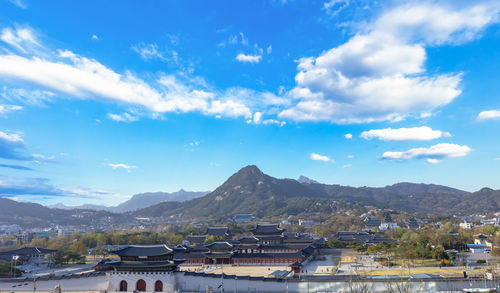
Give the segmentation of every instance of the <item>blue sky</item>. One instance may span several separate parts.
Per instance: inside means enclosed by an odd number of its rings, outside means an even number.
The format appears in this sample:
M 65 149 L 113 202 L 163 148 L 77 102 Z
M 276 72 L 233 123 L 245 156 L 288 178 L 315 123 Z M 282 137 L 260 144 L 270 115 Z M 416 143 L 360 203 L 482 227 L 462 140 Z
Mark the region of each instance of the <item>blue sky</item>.
M 1 0 L 0 5 L 0 195 L 15 199 L 50 204 L 61 202 L 71 205 L 86 203 L 116 204 L 136 193 L 149 191 L 212 190 L 244 165 L 255 164 L 271 176 L 293 178 L 303 175 L 325 183 L 359 186 L 382 186 L 402 181 L 442 184 L 473 191 L 485 186 L 499 189 L 500 153 L 499 43 L 500 34 L 498 1 L 360 1 L 338 0 L 310 1 L 70 1 Z

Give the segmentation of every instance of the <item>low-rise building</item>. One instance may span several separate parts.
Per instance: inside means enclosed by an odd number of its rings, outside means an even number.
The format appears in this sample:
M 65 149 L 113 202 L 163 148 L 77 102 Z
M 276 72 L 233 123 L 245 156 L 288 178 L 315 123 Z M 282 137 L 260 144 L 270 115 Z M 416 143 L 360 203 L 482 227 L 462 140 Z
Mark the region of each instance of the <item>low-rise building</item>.
M 469 230 L 473 228 L 473 224 L 470 222 L 465 221 L 459 224 L 460 229 L 461 228 L 467 230 Z
M 6 252 L 0 253 L 0 258 L 3 260 L 13 260 L 13 259 L 21 261 L 27 264 L 37 265 L 53 263 L 55 254 L 58 251 L 49 249 L 34 247 L 23 247 L 23 248 L 12 250 Z
M 476 253 L 483 253 L 487 252 L 487 246 L 484 244 L 467 244 L 467 248 L 470 249 L 471 252 L 475 254 Z
M 367 232 L 349 231 L 338 231 L 333 238 L 333 239 L 341 241 L 347 243 L 355 243 L 362 244 L 368 246 L 384 242 L 390 243 L 391 242 L 396 242 L 396 240 L 378 235 L 374 234 L 371 234 Z

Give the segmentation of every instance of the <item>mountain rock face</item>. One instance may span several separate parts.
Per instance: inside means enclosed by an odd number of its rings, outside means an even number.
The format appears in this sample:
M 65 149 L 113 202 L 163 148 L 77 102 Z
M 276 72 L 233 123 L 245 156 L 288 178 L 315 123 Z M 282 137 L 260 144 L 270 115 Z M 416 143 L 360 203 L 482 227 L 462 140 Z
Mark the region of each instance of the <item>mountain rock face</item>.
M 299 182 L 305 184 L 318 183 L 320 183 L 316 181 L 305 176 L 301 176 L 296 180 Z
M 278 179 L 265 174 L 255 166 L 247 166 L 235 173 L 214 191 L 202 197 L 175 205 L 171 203 L 161 203 L 157 206 L 137 211 L 136 215 L 153 216 L 180 214 L 188 216 L 213 216 L 227 217 L 242 213 L 250 213 L 256 216 L 291 215 L 303 212 L 333 212 L 336 206 L 371 206 L 415 213 L 452 213 L 463 214 L 475 209 L 470 206 L 460 204 L 471 197 L 471 193 L 445 186 L 430 184 L 400 183 L 384 187 L 375 188 L 371 187 L 354 187 L 335 185 L 321 184 L 307 178 L 302 177 L 300 181 L 291 179 Z M 491 190 L 483 193 L 488 202 L 496 200 L 495 191 Z M 484 213 L 491 211 L 498 211 L 498 208 L 488 208 L 486 202 L 482 208 Z M 500 206 L 500 197 L 497 204 Z

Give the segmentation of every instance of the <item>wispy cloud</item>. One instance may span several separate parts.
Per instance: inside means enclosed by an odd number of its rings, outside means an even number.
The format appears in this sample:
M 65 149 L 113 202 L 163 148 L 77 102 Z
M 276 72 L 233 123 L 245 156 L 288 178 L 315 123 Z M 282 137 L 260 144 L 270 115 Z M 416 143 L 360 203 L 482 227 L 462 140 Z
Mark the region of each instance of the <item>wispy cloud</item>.
M 13 197 L 34 196 L 70 197 L 87 198 L 102 198 L 105 196 L 110 195 L 110 193 L 102 190 L 95 190 L 88 188 L 84 188 L 82 187 L 73 189 L 69 189 L 58 187 L 52 184 L 50 180 L 46 178 L 22 178 L 3 176 L 0 175 L 0 195 L 3 196 Z
M 12 169 L 21 170 L 30 171 L 34 169 L 25 166 L 17 165 L 4 164 L 0 164 L 0 167 L 4 168 L 8 168 Z
M 26 53 L 31 49 L 29 48 L 37 47 L 41 46 L 34 32 L 31 28 L 27 27 L 21 27 L 11 28 L 7 27 L 2 30 L 0 34 L 0 40 L 10 45 L 21 52 Z
M 348 133 L 343 136 L 347 139 L 352 139 L 353 135 L 352 137 L 352 134 Z
M 18 111 L 23 109 L 23 107 L 18 105 L 1 105 L 0 103 L 0 115 L 4 115 L 8 113 L 9 112 L 14 111 Z
M 9 2 L 10 2 L 14 5 L 18 7 L 23 9 L 27 9 L 28 7 L 24 1 L 20 0 L 9 0 Z
M 142 58 L 142 59 L 147 60 L 158 59 L 164 61 L 168 61 L 169 59 L 164 56 L 163 55 L 163 54 L 159 52 L 158 46 L 155 44 L 148 44 L 140 43 L 142 44 L 138 44 L 131 47 L 133 51 L 134 51 L 139 54 Z
M 108 116 L 111 120 L 119 122 L 134 122 L 138 120 L 138 117 L 134 116 L 131 114 L 124 112 L 126 113 L 118 114 L 108 113 Z

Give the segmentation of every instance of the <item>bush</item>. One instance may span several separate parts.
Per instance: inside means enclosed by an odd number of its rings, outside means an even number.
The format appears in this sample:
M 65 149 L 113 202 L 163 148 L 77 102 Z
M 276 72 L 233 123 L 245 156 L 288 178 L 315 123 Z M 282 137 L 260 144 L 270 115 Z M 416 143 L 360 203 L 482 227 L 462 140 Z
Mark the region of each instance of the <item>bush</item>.
M 390 267 L 394 266 L 394 263 L 389 261 L 381 261 L 380 263 L 381 265 L 386 267 Z
M 486 260 L 484 259 L 479 259 L 475 262 L 478 264 L 486 264 Z

